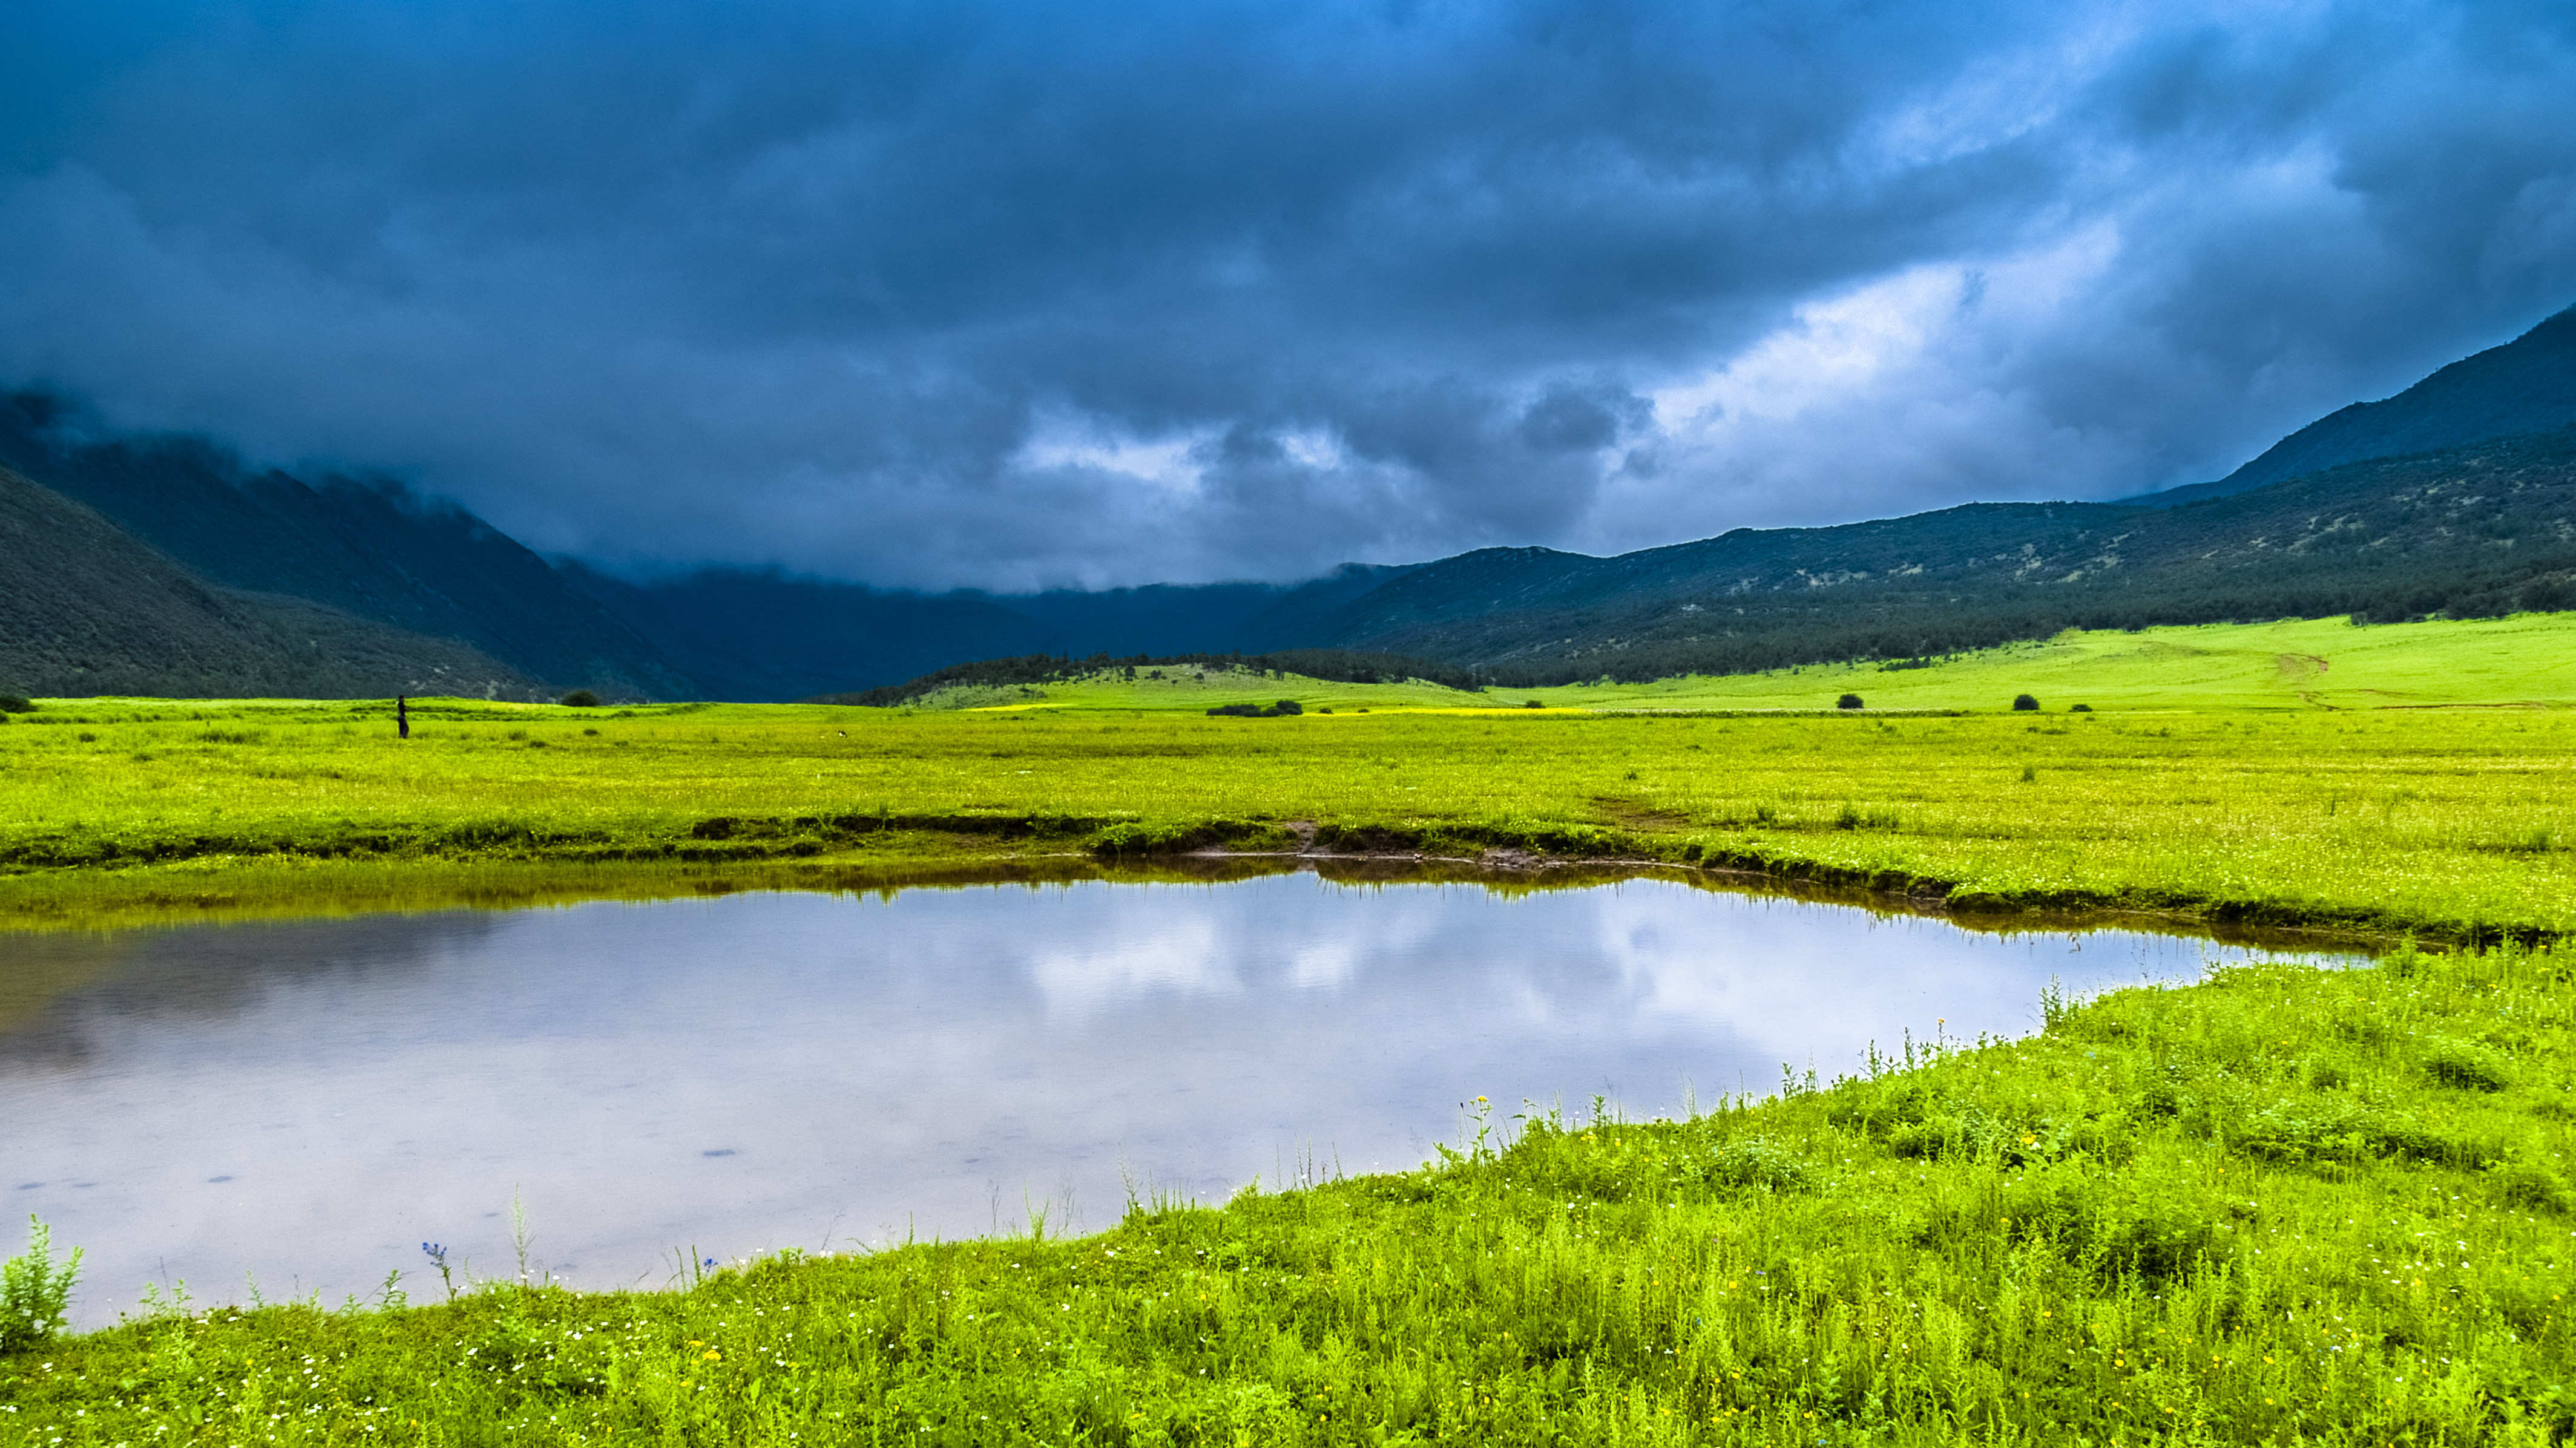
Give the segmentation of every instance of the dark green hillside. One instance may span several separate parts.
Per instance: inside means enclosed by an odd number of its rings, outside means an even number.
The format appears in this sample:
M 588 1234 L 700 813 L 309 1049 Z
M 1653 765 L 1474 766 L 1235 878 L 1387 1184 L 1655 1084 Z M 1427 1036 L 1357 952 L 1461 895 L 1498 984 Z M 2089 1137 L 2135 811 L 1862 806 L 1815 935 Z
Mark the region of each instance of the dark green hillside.
M 454 640 L 545 683 L 665 697 L 694 693 L 691 684 L 621 623 L 565 583 L 542 559 L 469 513 L 408 498 L 397 491 L 333 476 L 313 485 L 281 472 L 253 473 L 213 442 L 188 436 L 91 436 L 62 401 L 40 393 L 0 396 L 0 463 L 91 507 L 215 585 L 298 598 L 400 630 Z
M 1331 621 L 1338 642 L 1440 639 L 1436 657 L 1502 657 L 1547 643 L 1528 634 L 1554 626 L 1549 620 L 1611 615 L 1662 602 L 1729 598 L 1734 609 L 1753 596 L 1843 597 L 1855 586 L 1932 574 L 1982 584 L 2008 581 L 2038 558 L 2055 559 L 2068 542 L 2135 512 L 2116 504 L 1976 504 L 1910 517 L 1815 529 L 1735 530 L 1716 538 L 1600 559 L 1537 548 L 1479 550 L 1425 566 L 1356 601 Z
M 697 683 L 702 697 L 738 701 L 783 701 L 835 689 L 872 686 L 918 675 L 964 658 L 989 658 L 1042 652 L 1059 647 L 1053 629 L 993 602 L 969 597 L 920 595 L 744 571 L 711 570 L 672 580 L 640 584 L 611 577 L 561 559 L 555 567 L 570 584 L 626 623 Z
M 1048 626 L 1060 637 L 1059 650 L 1077 655 L 1260 653 L 1312 643 L 1346 605 L 1410 571 L 1409 567 L 1346 564 L 1323 578 L 1288 586 L 1253 583 L 1162 585 L 1094 592 L 1059 590 L 1029 595 L 997 596 L 995 601 Z
M 708 570 L 675 579 L 638 583 L 612 578 L 561 559 L 556 569 L 576 588 L 627 623 L 715 699 L 757 701 L 890 686 L 963 660 L 1035 656 L 1165 656 L 1261 652 L 1304 643 L 1322 631 L 1336 610 L 1406 569 L 1349 564 L 1320 580 L 1289 586 L 1248 583 L 1154 586 L 1093 592 L 1061 590 L 1015 596 L 967 592 L 927 595 L 742 570 Z
M 1604 559 L 1536 550 L 1487 550 L 1431 564 L 1354 602 L 1337 621 L 1333 643 L 1434 657 L 1528 682 L 1750 670 L 1825 659 L 1921 656 L 2047 635 L 2062 629 L 2340 614 L 2385 621 L 2441 613 L 2461 618 L 2576 606 L 2576 429 L 2433 454 L 2353 464 L 2247 493 L 2170 508 L 2101 504 L 1986 504 L 1838 528 L 1734 532 L 1715 539 Z
M 1080 659 L 1042 654 L 995 658 L 944 667 L 901 684 L 815 696 L 800 702 L 861 707 L 896 707 L 948 689 L 1031 686 L 1104 677 L 1118 672 L 1133 681 L 1139 670 L 1215 670 L 1221 674 L 1281 672 L 1329 682 L 1397 684 L 1416 681 L 1464 691 L 1481 690 L 1484 681 L 1468 670 L 1420 658 L 1336 649 L 1298 649 L 1266 654 L 1096 655 Z
M 2548 318 L 2518 339 L 2446 366 L 2396 396 L 2378 402 L 2353 404 L 2290 435 L 2223 480 L 2176 489 L 2130 501 L 2175 504 L 2237 493 L 2361 460 L 2447 450 L 2509 436 L 2553 431 L 2576 424 L 2576 307 Z
M 0 694 L 77 695 L 124 693 L 213 696 L 371 697 L 403 692 L 526 697 L 536 682 L 467 646 L 395 630 L 310 602 L 218 588 L 115 526 L 100 513 L 0 468 Z

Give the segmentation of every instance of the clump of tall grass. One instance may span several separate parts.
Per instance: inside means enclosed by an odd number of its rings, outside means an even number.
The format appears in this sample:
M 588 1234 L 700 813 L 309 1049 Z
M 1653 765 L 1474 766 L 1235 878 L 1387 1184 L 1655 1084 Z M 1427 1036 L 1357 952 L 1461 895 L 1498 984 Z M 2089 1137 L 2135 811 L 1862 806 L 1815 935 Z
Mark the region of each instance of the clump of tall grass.
M 31 1214 L 28 1245 L 24 1253 L 0 1264 L 0 1353 L 21 1352 L 52 1339 L 67 1323 L 69 1299 L 78 1277 L 82 1251 L 76 1247 L 59 1268 L 54 1264 L 49 1227 Z

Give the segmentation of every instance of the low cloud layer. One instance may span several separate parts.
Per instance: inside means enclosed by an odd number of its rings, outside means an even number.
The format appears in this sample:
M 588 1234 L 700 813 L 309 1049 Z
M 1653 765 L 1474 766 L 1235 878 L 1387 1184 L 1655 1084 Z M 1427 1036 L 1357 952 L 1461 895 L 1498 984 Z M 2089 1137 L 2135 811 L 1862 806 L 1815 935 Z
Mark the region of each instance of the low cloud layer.
M 876 4 L 445 0 L 116 6 L 25 0 L 0 25 L 0 381 L 77 390 L 122 424 L 211 430 L 266 460 L 390 467 L 541 547 L 635 569 L 737 561 L 895 585 L 1018 587 L 1309 575 L 1342 560 L 1408 561 L 1494 543 L 1618 551 L 1751 526 L 1830 523 L 1988 498 L 2106 497 L 2221 475 L 2297 424 L 2510 336 L 2576 298 L 2576 14 L 2562 4 L 1701 4 L 1667 0 Z

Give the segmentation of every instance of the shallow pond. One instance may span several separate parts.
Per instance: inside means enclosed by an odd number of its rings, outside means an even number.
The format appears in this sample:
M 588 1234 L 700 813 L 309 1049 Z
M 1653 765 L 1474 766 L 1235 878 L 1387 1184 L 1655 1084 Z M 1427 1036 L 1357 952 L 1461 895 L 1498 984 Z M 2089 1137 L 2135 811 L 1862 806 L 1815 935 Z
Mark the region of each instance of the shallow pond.
M 482 1276 L 517 1272 L 508 1207 L 524 1204 L 530 1264 L 582 1286 L 663 1285 L 683 1259 L 1025 1230 L 1033 1210 L 1074 1229 L 1114 1224 L 1131 1189 L 1215 1200 L 1244 1185 L 1415 1166 L 1461 1131 L 1461 1102 L 1485 1095 L 1508 1117 L 1527 1098 L 1585 1115 L 1596 1092 L 1637 1116 L 1779 1083 L 1784 1064 L 1830 1076 L 1856 1069 L 1868 1044 L 2031 1030 L 2052 977 L 2075 989 L 2189 976 L 2244 949 L 2136 932 L 1981 934 L 1943 921 L 1644 880 L 1550 891 L 1451 884 L 1349 885 L 1298 873 L 1216 885 L 1086 884 L 915 889 L 889 895 L 753 894 L 674 902 L 192 927 L 101 936 L 0 936 L 0 984 L 19 987 L 0 1033 L 0 1204 L 87 1248 L 80 1321 L 111 1322 L 148 1280 L 184 1279 L 200 1302 L 367 1292 L 397 1268 L 416 1297 L 433 1281 L 417 1244 L 440 1240 Z

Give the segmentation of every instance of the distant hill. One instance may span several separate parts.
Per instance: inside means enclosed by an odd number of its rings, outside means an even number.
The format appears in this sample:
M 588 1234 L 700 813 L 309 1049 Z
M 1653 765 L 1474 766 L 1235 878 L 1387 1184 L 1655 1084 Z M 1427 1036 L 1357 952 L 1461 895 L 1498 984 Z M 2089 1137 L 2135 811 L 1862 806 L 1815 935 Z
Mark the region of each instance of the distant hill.
M 1911 658 L 2088 628 L 2350 614 L 2366 621 L 2576 607 L 2576 308 L 2387 399 L 2346 408 L 2293 434 L 2224 480 L 2113 503 L 1978 504 L 1831 528 L 1750 530 L 1603 559 L 1539 548 L 1490 548 L 1411 567 L 1351 566 L 1304 584 L 1165 585 L 1100 592 L 918 594 L 735 569 L 638 582 L 539 557 L 468 513 L 377 482 L 254 471 L 203 438 L 111 435 L 41 393 L 0 397 L 0 465 L 16 468 L 17 539 L 0 556 L 0 664 L 27 671 L 0 686 L 39 690 L 94 677 L 139 692 L 206 692 L 212 680 L 303 679 L 292 692 L 343 692 L 367 681 L 447 671 L 508 692 L 587 686 L 614 695 L 764 700 L 865 692 L 976 660 L 1254 654 L 1318 648 L 1402 655 L 1513 684 L 1732 672 L 1825 660 Z M 25 487 L 29 481 L 86 507 L 75 523 Z
M 816 696 L 802 702 L 868 707 L 896 707 L 953 691 L 976 693 L 1074 681 L 1091 681 L 1121 675 L 1132 683 L 1142 669 L 1157 679 L 1167 666 L 1181 676 L 1228 678 L 1277 672 L 1332 682 L 1384 684 L 1422 683 L 1463 691 L 1481 690 L 1485 682 L 1470 671 L 1433 661 L 1386 654 L 1332 649 L 1308 649 L 1249 655 L 1238 653 L 1115 657 L 1105 654 L 1076 658 L 1042 655 L 996 658 L 948 666 L 900 684 L 847 693 Z
M 537 682 L 468 646 L 398 630 L 309 601 L 221 588 L 140 541 L 95 511 L 7 469 L 0 469 L 0 665 L 0 692 L 40 695 L 143 694 L 194 696 L 368 697 L 406 692 L 525 697 Z
M 405 633 L 447 639 L 530 693 L 589 687 L 611 695 L 767 700 L 896 683 L 964 658 L 1033 654 L 1233 652 L 1293 645 L 1315 630 L 1325 614 L 1401 570 L 1353 565 L 1303 585 L 1225 584 L 1001 596 L 968 591 L 933 595 L 782 576 L 775 571 L 709 570 L 673 579 L 637 582 L 608 576 L 572 560 L 546 561 L 462 508 L 416 498 L 391 483 L 327 475 L 314 480 L 249 468 L 217 442 L 185 434 L 119 434 L 83 417 L 77 405 L 45 392 L 0 394 L 0 464 L 87 506 L 209 587 L 298 599 Z
M 2086 628 L 2348 614 L 2365 621 L 2576 607 L 2576 307 L 2503 345 L 2446 367 L 2393 399 L 2346 408 L 2292 435 L 2224 480 L 2113 503 L 1975 504 L 1913 516 L 1822 528 L 1755 530 L 1605 558 L 1534 548 L 1489 548 L 1398 571 L 1300 623 L 1303 633 L 1209 648 L 1332 647 L 1432 658 L 1514 684 L 1731 672 L 1834 659 L 1913 658 Z
M 2238 493 L 2349 463 L 2384 457 L 2445 451 L 2497 438 L 2554 431 L 2576 424 L 2576 306 L 2543 321 L 2519 338 L 2444 367 L 2392 398 L 2348 406 L 2295 432 L 2224 479 L 2169 490 L 2127 501 L 2171 505 Z
M 674 669 L 687 675 L 697 696 L 729 700 L 790 700 L 857 683 L 865 688 L 914 676 L 966 658 L 992 658 L 1058 650 L 1057 634 L 1033 619 L 977 598 L 927 596 L 791 578 L 768 572 L 711 570 L 672 580 L 640 584 L 605 575 L 568 559 L 554 565 L 570 584 L 645 638 Z
M 54 395 L 24 392 L 0 396 L 0 464 L 85 505 L 216 586 L 303 599 L 407 633 L 444 638 L 552 687 L 587 686 L 611 693 L 669 697 L 693 691 L 691 683 L 630 629 L 571 587 L 544 560 L 468 512 L 412 498 L 392 486 L 330 476 L 309 483 L 280 471 L 253 471 L 216 444 L 195 436 L 105 434 Z
M 1099 654 L 1263 653 L 1312 644 L 1352 602 L 1412 571 L 1411 566 L 1344 565 L 1325 577 L 1294 585 L 1239 583 L 1152 586 L 1096 592 L 1061 590 L 1029 595 L 994 595 L 995 602 L 1049 626 L 1063 640 L 1057 651 L 1080 656 Z
M 555 567 L 574 586 L 625 622 L 713 698 L 788 699 L 886 686 L 957 662 L 1039 655 L 1076 657 L 1259 652 L 1294 646 L 1321 631 L 1337 609 L 1405 569 L 1351 565 L 1302 586 L 1240 583 L 1009 595 L 960 592 L 928 596 L 740 570 L 711 570 L 643 584 L 609 577 L 567 559 Z
M 1740 530 L 1719 538 L 1603 559 L 1539 550 L 1482 550 L 1425 566 L 1347 605 L 1323 643 L 1428 656 L 1492 672 L 1504 682 L 1548 683 L 1588 677 L 1651 678 L 1686 672 L 1731 672 L 1819 660 L 1916 657 L 2053 634 L 2061 629 L 2351 614 L 2366 622 L 2576 607 L 2576 428 L 2420 456 L 2356 463 L 2249 492 L 2175 507 L 2110 504 L 1978 504 L 1893 520 L 1809 530 Z

